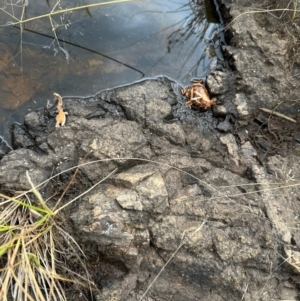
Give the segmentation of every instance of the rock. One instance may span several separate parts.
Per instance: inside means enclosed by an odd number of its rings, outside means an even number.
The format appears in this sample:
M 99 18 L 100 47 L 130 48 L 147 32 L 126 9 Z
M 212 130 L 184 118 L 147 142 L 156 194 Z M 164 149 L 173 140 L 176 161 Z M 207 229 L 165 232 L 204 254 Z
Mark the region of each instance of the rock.
M 255 157 L 253 158 L 257 157 L 257 153 L 256 151 L 249 141 L 248 141 L 244 143 L 243 143 L 241 147 L 241 152 L 243 155 L 243 156 L 247 158 L 248 157 Z
M 238 112 L 240 118 L 243 118 L 243 116 L 247 116 L 249 113 L 248 104 L 249 102 L 247 98 L 244 93 L 237 93 L 236 95 L 235 93 L 234 103 Z
M 70 234 L 86 252 L 86 258 L 92 279 L 101 289 L 95 300 L 139 300 L 151 285 L 147 298 L 153 300 L 195 301 L 200 300 L 296 300 L 299 296 L 299 279 L 300 237 L 298 228 L 300 207 L 298 182 L 300 177 L 299 158 L 292 153 L 287 157 L 277 154 L 262 159 L 258 155 L 262 148 L 271 149 L 265 132 L 254 131 L 255 145 L 249 134 L 249 117 L 256 108 L 263 106 L 273 108 L 280 102 L 299 99 L 297 71 L 299 59 L 295 53 L 291 64 L 288 39 L 292 35 L 280 33 L 283 24 L 269 25 L 276 19 L 270 14 L 248 13 L 239 17 L 241 13 L 251 9 L 250 1 L 220 0 L 221 8 L 233 21 L 227 31 L 230 45 L 224 45 L 224 51 L 232 69 L 217 70 L 208 76 L 207 85 L 210 93 L 218 97 L 218 105 L 207 111 L 186 108 L 186 101 L 178 91 L 178 85 L 165 79 L 150 80 L 100 93 L 89 100 L 64 99 L 65 108 L 69 113 L 65 127 L 54 129 L 54 110 L 40 110 L 25 116 L 25 125 L 15 125 L 13 129 L 15 149 L 10 151 L 4 146 L 0 166 L 0 185 L 2 190 L 13 195 L 15 191 L 31 189 L 25 172 L 28 172 L 34 184 L 41 183 L 52 175 L 83 163 L 62 201 L 66 203 L 96 184 L 93 189 L 64 209 L 62 220 L 68 222 Z M 61 193 L 72 177 L 69 170 L 40 190 L 45 199 Z M 259 115 L 251 120 L 258 129 L 270 118 Z M 99 274 L 104 265 L 98 262 L 110 263 L 106 278 Z M 297 123 L 293 133 L 295 148 L 299 142 Z M 283 27 L 291 25 L 299 31 L 295 20 L 288 20 Z M 263 0 L 260 7 L 269 7 L 272 1 Z M 240 123 L 232 127 L 238 116 Z M 270 130 L 279 130 L 280 124 Z
M 260 252 L 260 248 L 247 232 L 237 230 L 235 231 L 230 231 L 226 230 L 219 230 L 214 233 L 214 245 L 217 253 L 223 261 L 227 261 L 230 259 L 236 262 L 242 262 L 249 261 L 257 257 Z
M 266 171 L 274 176 L 279 179 L 287 180 L 289 176 L 292 176 L 291 172 L 292 170 L 292 166 L 289 166 L 289 163 L 287 159 L 279 155 L 274 155 L 274 156 L 267 158 Z
M 7 154 L 11 151 L 11 149 L 6 142 L 6 141 L 0 138 L 0 160 Z
M 225 47 L 228 54 L 232 60 L 238 81 L 238 90 L 247 94 L 248 102 L 248 106 L 253 107 L 260 107 L 264 103 L 264 107 L 273 108 L 284 99 L 295 99 L 297 94 L 297 78 L 288 75 L 291 64 L 289 64 L 290 59 L 289 54 L 289 48 L 295 47 L 293 43 L 289 43 L 290 39 L 287 38 L 295 28 L 294 26 L 286 27 L 284 35 L 274 28 L 279 28 L 279 24 L 273 24 L 280 21 L 272 16 L 264 14 L 240 14 L 246 10 L 251 10 L 247 2 L 233 3 L 229 0 L 221 0 L 222 4 L 230 8 L 230 12 L 233 22 L 230 22 L 231 41 L 230 45 Z M 264 7 L 272 6 L 273 2 L 267 0 Z M 272 32 L 265 29 L 272 27 Z M 290 68 L 297 68 L 295 65 Z
M 12 128 L 12 146 L 15 148 L 19 148 L 23 147 L 25 148 L 34 147 L 35 145 L 34 139 L 31 136 L 26 130 L 24 126 L 18 124 L 14 124 Z
M 238 154 L 238 147 L 236 143 L 235 138 L 232 134 L 227 134 L 220 137 L 220 141 L 225 145 L 227 146 L 227 149 L 229 153 L 232 157 L 236 165 L 238 165 L 238 159 L 239 161 Z
M 119 207 L 109 195 L 111 187 L 105 187 L 101 186 L 99 190 L 97 190 L 83 200 L 85 201 L 80 203 L 79 209 L 81 212 L 74 213 L 70 216 L 76 228 L 77 227 L 81 227 L 80 231 L 84 242 L 91 242 L 98 245 L 100 250 L 110 250 L 110 254 L 109 259 L 117 259 L 123 261 L 127 268 L 135 269 L 134 268 L 139 260 L 139 252 L 135 242 L 138 236 L 141 245 L 149 245 L 149 233 L 143 233 L 139 231 L 135 234 L 133 233 L 134 227 L 129 225 L 130 217 L 129 213 L 125 210 L 120 210 Z M 118 248 L 113 247 L 118 245 Z
M 27 190 L 31 189 L 30 184 L 26 175 L 26 171 L 34 184 L 38 184 L 44 181 L 50 177 L 53 167 L 53 162 L 51 157 L 42 156 L 38 155 L 34 151 L 27 149 L 20 149 L 12 151 L 2 158 L 0 168 L 0 184 L 3 189 L 8 190 Z
M 45 112 L 30 115 L 21 129 L 30 142 L 20 140 L 20 147 L 28 142 L 28 147 L 10 151 L 0 162 L 0 186 L 5 191 L 25 190 L 31 188 L 25 173 L 28 172 L 35 185 L 55 174 L 82 164 L 73 179 L 71 171 L 63 173 L 40 190 L 45 200 L 59 193 L 72 181 L 63 199 L 64 205 L 80 195 L 77 200 L 63 210 L 63 219 L 68 221 L 70 234 L 86 252 L 86 258 L 92 279 L 102 290 L 101 294 L 95 293 L 98 300 L 131 300 L 142 295 L 152 284 L 148 297 L 158 300 L 168 298 L 176 301 L 208 300 L 241 300 L 245 294 L 249 300 L 257 300 L 257 292 L 263 290 L 269 298 L 279 299 L 286 295 L 287 289 L 279 288 L 278 283 L 289 288 L 288 294 L 293 297 L 297 291 L 295 276 L 285 269 L 276 269 L 282 261 L 282 255 L 277 251 L 287 246 L 300 247 L 298 231 L 292 224 L 300 209 L 298 198 L 299 186 L 291 186 L 288 191 L 275 186 L 277 170 L 285 161 L 280 157 L 268 160 L 267 169 L 258 162 L 254 148 L 245 137 L 241 149 L 233 133 L 222 133 L 215 128 L 216 121 L 211 111 L 203 112 L 186 108 L 175 93 L 167 82 L 149 80 L 130 86 L 116 89 L 99 95 L 84 108 L 80 101 L 64 100 L 69 114 L 65 127 L 53 129 L 49 126 L 54 119 Z M 286 179 L 300 178 L 300 168 L 294 163 L 292 173 Z M 105 278 L 99 271 L 106 262 L 109 267 Z M 270 266 L 273 266 L 274 283 L 265 281 L 270 274 Z M 160 278 L 151 284 L 161 270 Z M 226 103 L 229 118 L 232 113 Z M 226 94 L 226 98 L 231 99 L 231 94 Z M 93 190 L 86 191 L 94 184 Z M 285 255 L 291 250 L 286 248 Z
M 232 130 L 232 122 L 231 124 L 230 119 L 228 115 L 224 120 L 219 122 L 217 127 L 218 129 L 219 130 L 223 132 L 230 132 L 228 131 Z
M 137 280 L 137 275 L 134 273 L 130 273 L 130 274 L 123 277 L 112 282 L 103 283 L 103 288 L 100 295 L 97 292 L 96 299 L 98 301 L 107 301 L 122 300 L 124 296 L 129 296 L 132 291 L 135 288 Z
M 207 83 L 210 93 L 215 94 L 223 94 L 229 90 L 231 89 L 235 82 L 235 80 L 234 76 L 230 73 L 220 71 L 216 71 L 212 73 L 207 77 Z
M 169 142 L 174 144 L 177 145 L 184 146 L 186 142 L 186 139 L 185 134 L 181 126 L 174 124 L 155 124 L 157 125 L 152 125 L 150 128 L 152 132 L 153 132 L 159 136 L 162 136 L 166 138 Z
M 167 87 L 161 85 L 161 83 L 157 82 L 149 84 L 147 81 L 135 88 L 134 89 L 131 85 L 119 91 L 116 95 L 112 96 L 112 99 L 120 104 L 123 109 L 124 109 L 127 120 L 135 120 L 141 124 L 154 124 L 168 118 L 172 116 L 171 110 L 171 106 L 164 99 L 168 98 L 168 91 Z M 161 95 L 157 98 L 157 91 L 160 91 Z
M 228 112 L 225 106 L 221 105 L 216 105 L 212 107 L 214 116 L 217 117 L 226 117 L 226 116 Z
M 119 191 L 115 197 L 118 203 L 125 209 L 134 209 L 142 211 L 148 211 L 154 213 L 163 213 L 166 209 L 168 205 L 167 198 L 168 200 L 168 194 L 166 188 L 165 183 L 162 177 L 158 171 L 152 171 L 148 165 L 140 165 L 142 166 L 137 166 L 131 169 L 125 173 L 121 173 L 117 176 L 113 177 L 117 184 L 124 186 L 124 189 L 119 190 Z M 129 194 L 133 189 L 133 195 Z M 125 189 L 125 195 L 123 194 Z M 126 190 L 128 193 L 126 196 Z M 132 208 L 136 206 L 138 208 Z

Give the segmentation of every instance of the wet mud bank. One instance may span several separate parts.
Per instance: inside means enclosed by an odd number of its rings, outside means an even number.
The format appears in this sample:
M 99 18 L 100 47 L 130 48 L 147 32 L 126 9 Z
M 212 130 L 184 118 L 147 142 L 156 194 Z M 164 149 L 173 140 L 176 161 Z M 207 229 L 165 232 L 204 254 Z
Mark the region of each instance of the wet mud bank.
M 88 99 L 63 99 L 63 109 L 68 113 L 65 127 L 55 128 L 55 114 L 52 107 L 33 112 L 26 116 L 24 125 L 14 127 L 14 144 L 16 148 L 2 158 L 0 168 L 0 183 L 2 190 L 8 194 L 17 191 L 31 189 L 25 171 L 29 172 L 34 184 L 82 163 L 88 163 L 79 168 L 77 173 L 69 171 L 48 182 L 41 191 L 45 199 L 61 194 L 71 181 L 62 204 L 66 203 L 109 175 L 105 181 L 64 209 L 65 224 L 86 254 L 91 279 L 101 291 L 94 293 L 93 300 L 262 300 L 297 300 L 299 296 L 299 272 L 300 240 L 299 231 L 300 193 L 298 184 L 300 177 L 299 156 L 298 111 L 288 114 L 290 107 L 285 103 L 281 113 L 294 119 L 297 123 L 256 110 L 262 107 L 273 110 L 282 99 L 295 99 L 298 92 L 296 82 L 284 73 L 290 43 L 277 33 L 268 31 L 255 14 L 246 14 L 229 25 L 227 32 L 229 44 L 222 49 L 229 63 L 227 68 L 217 70 L 208 76 L 206 83 L 211 95 L 217 98 L 217 104 L 208 110 L 187 107 L 177 84 L 166 78 L 145 81 L 117 89 L 106 91 Z M 229 22 L 247 9 L 236 1 L 221 0 L 221 11 Z M 172 255 L 174 255 L 156 282 L 151 283 Z M 76 270 L 77 265 L 75 258 L 68 268 Z M 143 295 L 152 284 L 147 296 Z M 281 141 L 282 129 L 286 130 Z M 292 102 L 294 109 L 298 105 Z

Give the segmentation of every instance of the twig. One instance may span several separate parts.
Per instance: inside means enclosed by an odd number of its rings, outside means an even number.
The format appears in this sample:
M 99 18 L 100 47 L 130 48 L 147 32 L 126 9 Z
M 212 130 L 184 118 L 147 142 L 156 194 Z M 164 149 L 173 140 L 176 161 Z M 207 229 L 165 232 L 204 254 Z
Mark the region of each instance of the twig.
M 262 111 L 269 114 L 274 115 L 278 117 L 282 118 L 291 122 L 296 123 L 296 120 L 281 113 L 277 112 L 276 111 L 265 108 L 258 108 Z
M 226 31 L 229 27 L 232 24 L 239 18 L 246 14 L 263 13 L 267 13 L 279 11 L 283 11 L 283 12 L 287 11 L 298 12 L 299 10 L 290 9 L 286 8 L 287 9 L 274 9 L 260 10 L 260 9 L 249 11 L 244 12 L 235 17 L 233 20 L 228 23 L 224 29 Z
M 113 4 L 121 3 L 126 2 L 139 1 L 137 0 L 115 0 L 113 1 L 109 1 L 101 3 L 98 3 L 81 6 L 55 11 L 52 10 L 49 14 L 39 15 L 41 16 L 33 17 L 28 19 L 22 20 L 17 21 L 19 22 L 11 22 L 8 24 L 4 25 L 0 25 L 1 28 L 3 26 L 23 24 L 29 22 L 39 19 L 47 17 L 51 17 L 59 14 L 72 12 L 76 10 L 79 10 L 89 8 L 106 5 Z

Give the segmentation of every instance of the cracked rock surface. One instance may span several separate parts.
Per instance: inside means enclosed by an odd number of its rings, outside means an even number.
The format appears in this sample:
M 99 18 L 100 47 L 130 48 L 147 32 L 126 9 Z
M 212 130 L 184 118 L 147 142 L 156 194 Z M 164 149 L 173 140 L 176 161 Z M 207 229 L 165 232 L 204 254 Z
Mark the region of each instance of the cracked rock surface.
M 256 152 L 250 143 L 241 148 L 232 134 L 221 132 L 214 128 L 219 117 L 214 117 L 213 112 L 189 111 L 174 90 L 174 84 L 164 80 L 143 82 L 103 93 L 88 101 L 65 100 L 65 110 L 69 112 L 66 126 L 41 134 L 41 130 L 31 131 L 30 139 L 35 142 L 35 149 L 22 148 L 12 151 L 2 159 L 0 169 L 0 184 L 5 189 L 30 188 L 24 173 L 28 170 L 34 183 L 39 183 L 53 174 L 74 166 L 85 157 L 84 162 L 89 163 L 79 169 L 76 189 L 78 193 L 96 183 L 114 171 L 109 178 L 78 200 L 75 205 L 65 208 L 65 215 L 69 217 L 74 237 L 96 256 L 109 261 L 119 272 L 102 279 L 96 279 L 102 285 L 102 294 L 97 296 L 98 300 L 135 300 L 144 292 L 172 254 L 176 253 L 148 294 L 156 300 L 199 300 L 200 294 L 204 300 L 240 300 L 244 294 L 251 301 L 263 294 L 265 299 L 280 298 L 284 295 L 296 296 L 298 292 L 295 284 L 298 276 L 290 273 L 288 262 L 270 274 L 271 267 L 278 267 L 286 254 L 290 254 L 292 242 L 298 244 L 298 234 L 291 224 L 300 208 L 296 200 L 300 196 L 298 186 L 274 191 L 270 183 L 288 181 L 286 170 L 280 169 L 285 163 L 287 171 L 290 163 L 285 158 L 278 156 L 268 160 L 267 169 L 256 160 Z M 26 125 L 32 127 L 31 118 L 36 127 L 42 113 L 38 112 L 26 117 Z M 58 181 L 67 182 L 70 178 L 69 174 L 62 174 Z M 51 192 L 51 185 L 44 188 L 43 193 L 48 196 Z M 300 178 L 300 169 L 292 171 L 295 178 Z M 265 282 L 270 275 L 272 281 Z

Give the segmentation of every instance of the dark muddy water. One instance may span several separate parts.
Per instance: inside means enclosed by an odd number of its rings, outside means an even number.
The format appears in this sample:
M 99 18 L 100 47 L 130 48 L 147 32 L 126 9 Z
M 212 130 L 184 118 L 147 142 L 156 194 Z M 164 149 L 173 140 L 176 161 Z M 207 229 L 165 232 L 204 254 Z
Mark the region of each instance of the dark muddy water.
M 192 78 L 203 78 L 214 69 L 222 59 L 220 48 L 221 39 L 219 35 L 220 27 L 212 0 L 192 0 L 158 1 L 148 0 L 106 5 L 64 12 L 22 23 L 22 31 L 20 25 L 11 23 L 64 9 L 94 3 L 90 0 L 80 1 L 61 1 L 57 4 L 55 0 L 23 1 L 26 6 L 20 6 L 21 1 L 11 1 L 0 0 L 0 78 L 0 135 L 10 142 L 9 126 L 14 122 L 22 122 L 24 115 L 30 111 L 45 105 L 48 99 L 53 100 L 53 91 L 65 96 L 86 96 L 93 95 L 102 90 L 131 83 L 146 78 L 163 75 L 171 78 L 186 86 Z

